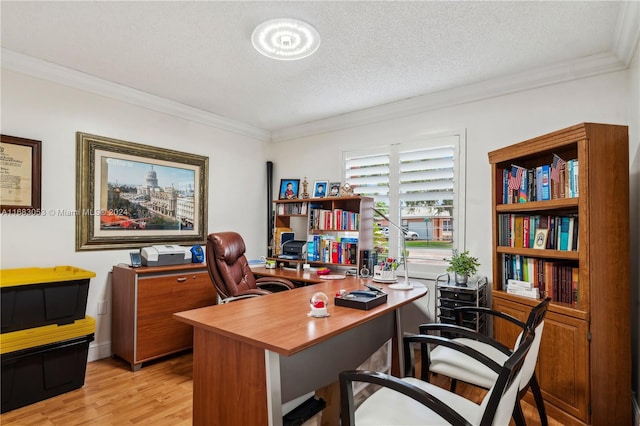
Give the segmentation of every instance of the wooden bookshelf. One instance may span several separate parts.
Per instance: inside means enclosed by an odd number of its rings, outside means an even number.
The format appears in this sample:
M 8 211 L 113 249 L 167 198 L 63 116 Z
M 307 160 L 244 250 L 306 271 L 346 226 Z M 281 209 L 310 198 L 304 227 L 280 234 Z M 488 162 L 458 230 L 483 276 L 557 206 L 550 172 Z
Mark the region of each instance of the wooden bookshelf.
M 552 301 L 547 316 L 536 370 L 548 413 L 566 424 L 631 424 L 631 405 L 629 219 L 629 173 L 628 130 L 626 126 L 583 123 L 578 125 L 499 149 L 488 154 L 492 170 L 492 253 L 493 271 L 492 294 L 494 308 L 525 320 L 530 310 L 539 301 L 507 293 L 504 289 L 505 273 L 509 271 L 504 256 L 521 256 L 548 261 L 560 261 L 578 269 L 578 283 L 574 301 Z M 546 215 L 574 215 L 579 219 L 578 250 L 536 249 L 506 245 L 500 230 L 500 216 L 505 214 Z M 555 153 L 565 161 L 576 158 L 578 165 L 577 196 L 543 200 L 529 194 L 528 202 L 504 203 L 505 170 L 510 170 L 514 164 L 530 170 L 552 164 Z M 512 344 L 517 334 L 516 329 L 496 324 L 493 336 L 506 344 Z

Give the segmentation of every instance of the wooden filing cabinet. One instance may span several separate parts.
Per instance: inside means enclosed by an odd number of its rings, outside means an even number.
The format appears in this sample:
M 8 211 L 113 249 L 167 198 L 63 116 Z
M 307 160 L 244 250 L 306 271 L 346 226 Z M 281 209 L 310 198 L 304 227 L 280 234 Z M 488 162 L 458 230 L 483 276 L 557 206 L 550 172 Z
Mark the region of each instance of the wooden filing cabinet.
M 152 267 L 131 268 L 127 265 L 118 265 L 113 267 L 112 353 L 130 363 L 132 370 L 137 371 L 143 363 L 170 354 L 191 348 L 193 336 L 192 327 L 173 318 L 173 313 L 184 311 L 215 304 L 217 297 L 215 289 L 209 277 L 205 263 Z

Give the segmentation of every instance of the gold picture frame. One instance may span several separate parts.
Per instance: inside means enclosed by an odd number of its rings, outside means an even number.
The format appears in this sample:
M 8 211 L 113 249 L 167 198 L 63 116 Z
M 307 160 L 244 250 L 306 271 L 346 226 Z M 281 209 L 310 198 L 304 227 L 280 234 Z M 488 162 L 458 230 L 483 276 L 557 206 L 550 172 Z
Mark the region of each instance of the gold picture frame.
M 189 245 L 206 243 L 207 215 L 208 157 L 180 152 L 81 132 L 76 133 L 76 251 L 132 248 L 162 244 L 174 244 Z
M 42 158 L 41 141 L 0 134 L 0 161 L 2 165 L 0 204 L 0 211 L 4 214 L 27 215 L 40 215 L 41 205 L 41 172 Z

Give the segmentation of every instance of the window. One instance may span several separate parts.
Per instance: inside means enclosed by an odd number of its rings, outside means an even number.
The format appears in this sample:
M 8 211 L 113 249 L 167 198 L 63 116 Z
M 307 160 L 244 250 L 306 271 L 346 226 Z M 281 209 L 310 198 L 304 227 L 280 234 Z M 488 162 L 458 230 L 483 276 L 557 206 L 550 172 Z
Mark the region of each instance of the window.
M 445 134 L 428 135 L 407 141 L 380 147 L 343 153 L 345 180 L 353 186 L 355 194 L 374 197 L 376 208 L 385 214 L 390 221 L 409 231 L 410 238 L 406 240 L 410 276 L 426 278 L 443 272 L 447 264 L 443 259 L 450 256 L 452 248 L 462 248 L 464 239 L 465 159 L 465 137 L 464 130 Z M 374 246 L 379 253 L 401 258 L 402 244 L 400 231 L 377 213 L 374 217 Z

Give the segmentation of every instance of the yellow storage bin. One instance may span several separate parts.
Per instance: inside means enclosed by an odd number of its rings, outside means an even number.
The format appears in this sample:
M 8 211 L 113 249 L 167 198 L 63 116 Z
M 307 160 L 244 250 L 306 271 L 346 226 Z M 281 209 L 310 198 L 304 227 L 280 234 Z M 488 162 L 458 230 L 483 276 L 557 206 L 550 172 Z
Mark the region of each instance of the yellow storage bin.
M 48 344 L 55 343 L 95 333 L 96 322 L 94 318 L 88 316 L 83 319 L 77 320 L 72 324 L 64 325 L 49 325 L 6 333 L 0 334 L 0 354 L 5 354 Z
M 1 314 L 0 328 L 1 333 L 5 333 L 52 324 L 65 325 L 85 317 L 89 280 L 97 275 L 93 272 L 70 266 L 57 266 L 52 268 L 29 268 L 7 269 L 0 270 Z
M 35 284 L 41 284 L 65 281 L 72 281 L 92 278 L 96 276 L 94 272 L 82 269 L 72 266 L 56 266 L 51 268 L 40 268 L 38 267 L 26 268 L 6 269 L 0 270 L 0 287 L 5 288 L 5 287 L 20 286 Z
M 89 344 L 93 341 L 96 323 L 92 317 L 86 317 L 71 324 L 63 325 L 50 325 L 7 333 L 0 334 L 1 386 L 1 413 L 80 388 L 84 385 Z

